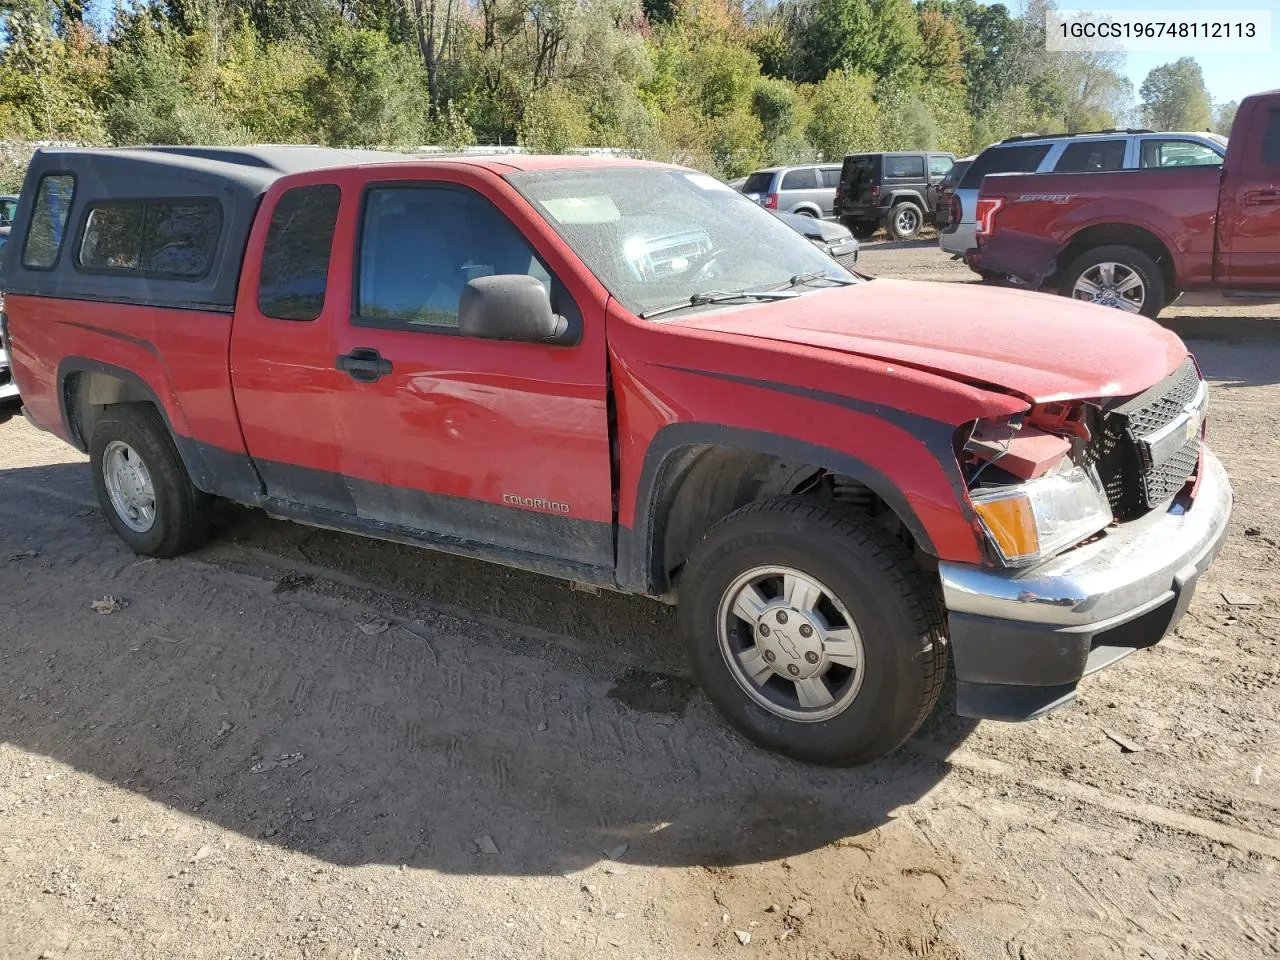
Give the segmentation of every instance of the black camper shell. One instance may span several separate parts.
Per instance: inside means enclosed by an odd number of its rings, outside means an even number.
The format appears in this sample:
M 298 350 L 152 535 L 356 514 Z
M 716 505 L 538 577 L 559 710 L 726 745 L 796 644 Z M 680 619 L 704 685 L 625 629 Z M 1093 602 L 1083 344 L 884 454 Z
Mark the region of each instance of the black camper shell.
M 0 270 L 0 289 L 13 294 L 232 313 L 244 251 L 262 196 L 275 180 L 287 174 L 338 166 L 415 159 L 406 154 L 311 147 L 146 147 L 110 149 L 39 149 L 28 168 L 6 256 Z

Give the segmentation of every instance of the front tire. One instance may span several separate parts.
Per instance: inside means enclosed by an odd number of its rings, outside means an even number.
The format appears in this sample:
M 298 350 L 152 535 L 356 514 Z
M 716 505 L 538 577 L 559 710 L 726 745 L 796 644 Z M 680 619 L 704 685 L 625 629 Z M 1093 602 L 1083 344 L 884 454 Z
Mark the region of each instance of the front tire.
M 919 727 L 936 703 L 945 678 L 946 649 L 943 613 L 937 590 L 911 558 L 905 547 L 869 518 L 838 504 L 802 497 L 780 497 L 748 505 L 730 514 L 709 531 L 690 557 L 681 581 L 679 617 L 693 671 L 716 708 L 739 730 L 757 744 L 801 761 L 840 766 L 869 763 L 893 751 Z
M 1062 275 L 1058 290 L 1064 296 L 1113 308 L 1155 319 L 1166 304 L 1166 286 L 1164 276 L 1152 257 L 1136 247 L 1116 244 L 1102 246 L 1087 251 L 1075 259 Z
M 190 551 L 208 539 L 213 499 L 193 486 L 164 421 L 151 404 L 122 404 L 107 407 L 94 424 L 90 444 L 90 458 L 96 494 L 108 521 L 123 541 L 135 552 L 147 556 L 168 558 Z

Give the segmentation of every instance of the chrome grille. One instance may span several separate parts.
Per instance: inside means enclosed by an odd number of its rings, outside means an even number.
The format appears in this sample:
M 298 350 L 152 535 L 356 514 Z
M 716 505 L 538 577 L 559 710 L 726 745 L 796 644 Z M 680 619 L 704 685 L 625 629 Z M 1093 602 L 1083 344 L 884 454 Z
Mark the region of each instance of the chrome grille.
M 1200 378 L 1193 362 L 1188 358 L 1172 375 L 1151 389 L 1127 402 L 1112 412 L 1125 416 L 1130 430 L 1139 437 L 1152 433 L 1169 424 L 1181 414 L 1186 404 L 1194 398 L 1200 385 Z
M 1158 463 L 1149 463 L 1150 439 L 1176 423 L 1199 393 L 1201 380 L 1193 362 L 1188 358 L 1174 373 L 1150 389 L 1105 413 L 1095 428 L 1089 447 L 1089 459 L 1097 468 L 1117 520 L 1131 519 L 1166 502 L 1180 491 L 1198 466 L 1200 448 L 1199 435 L 1192 437 Z
M 845 254 L 836 256 L 835 259 L 846 269 L 851 271 L 855 269 L 857 264 L 858 255 L 856 250 Z
M 1142 475 L 1145 498 L 1148 505 L 1153 506 L 1163 503 L 1178 493 L 1183 487 L 1198 464 L 1200 451 L 1200 441 L 1198 436 L 1184 445 L 1178 452 L 1158 466 L 1153 468 Z

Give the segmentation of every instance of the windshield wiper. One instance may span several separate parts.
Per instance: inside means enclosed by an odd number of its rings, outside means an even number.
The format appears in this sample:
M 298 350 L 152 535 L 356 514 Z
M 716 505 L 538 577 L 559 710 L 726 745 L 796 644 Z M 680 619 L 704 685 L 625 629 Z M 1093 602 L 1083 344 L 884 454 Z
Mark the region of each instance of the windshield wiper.
M 778 290 L 784 290 L 800 286 L 821 279 L 840 285 L 850 285 L 861 282 L 853 278 L 834 277 L 823 271 L 814 271 L 796 275 L 792 277 L 785 284 L 781 284 L 773 289 Z
M 797 292 L 780 289 L 767 289 L 758 291 L 739 291 L 735 292 L 711 291 L 697 293 L 684 300 L 649 310 L 639 314 L 641 319 L 647 319 L 693 307 L 730 302 L 743 299 L 762 300 L 775 300 L 790 299 L 799 296 Z

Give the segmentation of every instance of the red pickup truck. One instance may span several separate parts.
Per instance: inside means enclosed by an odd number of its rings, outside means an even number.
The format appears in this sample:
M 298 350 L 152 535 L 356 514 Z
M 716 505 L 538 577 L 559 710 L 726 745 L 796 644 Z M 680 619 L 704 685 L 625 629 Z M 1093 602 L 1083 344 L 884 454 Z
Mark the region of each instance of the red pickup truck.
M 985 275 L 1003 277 L 1033 289 L 1050 288 L 1068 296 L 1153 317 L 1181 294 L 1233 304 L 1280 300 L 1280 90 L 1246 98 L 1238 108 L 1224 161 L 1203 146 L 1175 140 L 1151 141 L 1131 169 L 1095 173 L 991 175 L 983 180 L 977 208 L 978 247 L 968 266 Z
M 717 708 L 756 742 L 810 762 L 864 763 L 895 749 L 935 706 L 953 652 L 960 713 L 1023 720 L 1071 700 L 1081 677 L 1159 639 L 1178 618 L 1224 537 L 1232 496 L 1221 464 L 1202 443 L 1207 388 L 1182 342 L 1147 320 L 1012 290 L 860 279 L 775 218 L 715 180 L 686 169 L 638 162 L 548 157 L 429 160 L 308 148 L 40 150 L 30 168 L 2 281 L 12 362 L 29 420 L 86 452 L 105 518 L 134 551 L 166 558 L 197 547 L 209 533 L 210 502 L 221 496 L 277 517 L 466 555 L 677 603 L 691 666 Z

